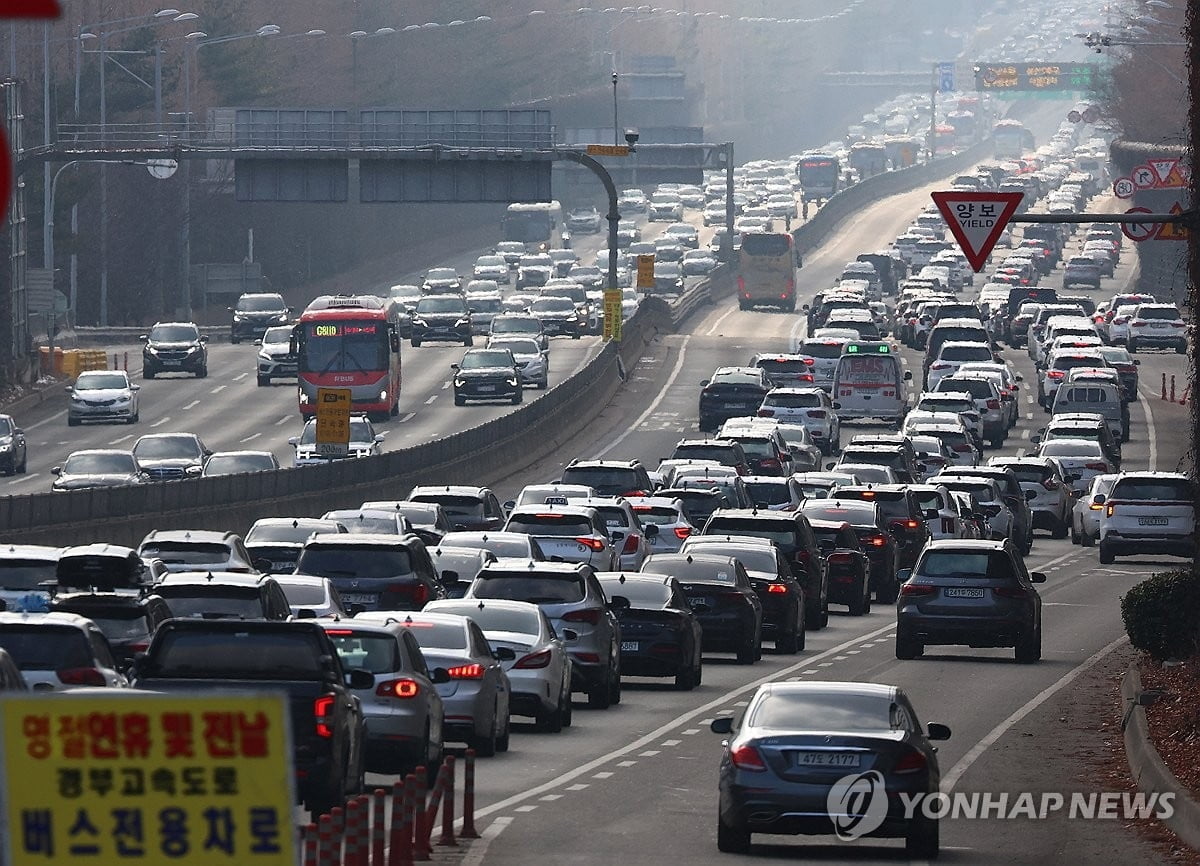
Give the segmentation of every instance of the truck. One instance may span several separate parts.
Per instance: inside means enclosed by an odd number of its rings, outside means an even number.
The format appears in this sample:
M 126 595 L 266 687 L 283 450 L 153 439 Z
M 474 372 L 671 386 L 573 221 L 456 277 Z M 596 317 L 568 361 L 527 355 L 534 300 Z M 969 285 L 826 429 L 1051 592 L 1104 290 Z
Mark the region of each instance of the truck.
M 1124 473 L 1119 476 L 1109 494 L 1096 496 L 1092 504 L 1102 506 L 1099 531 L 1099 559 L 1101 564 L 1112 564 L 1118 555 L 1139 554 L 1163 554 L 1192 558 L 1195 548 L 1195 491 L 1193 482 L 1182 473 L 1145 471 Z
M 231 693 L 273 691 L 287 695 L 296 786 L 301 802 L 315 815 L 324 814 L 364 788 L 365 726 L 361 703 L 352 690 L 374 688 L 374 675 L 361 669 L 344 671 L 337 651 L 323 628 L 316 621 L 218 620 L 176 619 L 161 623 L 146 652 L 135 659 L 129 677 L 134 688 L 158 692 L 192 694 L 208 691 Z

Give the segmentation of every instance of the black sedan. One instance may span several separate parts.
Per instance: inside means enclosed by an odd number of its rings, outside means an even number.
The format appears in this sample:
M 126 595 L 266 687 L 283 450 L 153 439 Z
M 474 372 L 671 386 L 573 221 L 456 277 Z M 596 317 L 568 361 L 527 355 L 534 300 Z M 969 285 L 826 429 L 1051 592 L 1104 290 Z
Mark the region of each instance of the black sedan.
M 7 475 L 26 472 L 27 462 L 27 445 L 24 431 L 19 428 L 12 416 L 8 415 L 0 415 L 0 469 Z
M 716 733 L 733 735 L 725 745 L 719 771 L 718 850 L 734 853 L 748 853 L 753 833 L 800 835 L 836 835 L 844 841 L 864 837 L 904 837 L 908 855 L 919 859 L 935 859 L 939 849 L 939 824 L 921 807 L 920 798 L 937 793 L 941 779 L 936 752 L 930 741 L 949 739 L 951 731 L 945 725 L 931 724 L 924 730 L 906 694 L 897 687 L 882 684 L 816 681 L 771 683 L 759 687 L 741 719 L 717 718 L 709 726 Z M 910 813 L 904 802 L 918 797 L 917 808 Z
M 517 364 L 511 352 L 505 349 L 473 349 L 465 353 L 461 363 L 450 365 L 455 372 L 453 381 L 455 406 L 465 405 L 467 400 L 507 400 L 516 405 L 523 401 L 523 389 Z
M 686 596 L 688 604 L 695 612 L 702 628 L 702 651 L 735 652 L 739 664 L 751 664 L 761 658 L 763 608 L 745 568 L 735 557 L 711 554 L 654 554 L 646 559 L 642 567 L 642 573 L 676 577 Z
M 535 299 L 530 306 L 529 313 L 541 321 L 546 333 L 550 335 L 561 335 L 579 339 L 587 329 L 587 318 L 570 298 L 555 296 L 546 296 Z
M 850 616 L 860 616 L 869 612 L 871 607 L 870 560 L 863 548 L 853 528 L 846 522 L 809 519 L 821 549 L 825 555 L 829 578 L 829 599 L 831 603 L 846 604 Z
M 680 584 L 673 577 L 615 572 L 598 572 L 597 576 L 609 599 L 622 596 L 629 601 L 629 606 L 613 606 L 620 628 L 620 668 L 622 676 L 673 677 L 676 689 L 692 690 L 702 681 L 702 628 Z

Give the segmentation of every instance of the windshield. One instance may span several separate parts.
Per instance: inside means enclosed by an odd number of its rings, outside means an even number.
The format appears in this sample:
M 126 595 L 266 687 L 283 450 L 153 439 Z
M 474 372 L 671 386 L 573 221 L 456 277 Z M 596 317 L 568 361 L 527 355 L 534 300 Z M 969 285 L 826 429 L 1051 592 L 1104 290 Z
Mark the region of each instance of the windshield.
M 818 503 L 806 503 L 803 507 L 803 512 L 806 518 L 840 522 L 845 522 L 853 526 L 875 526 L 877 521 L 875 508 L 842 502 L 832 498 Z
M 193 325 L 157 325 L 151 329 L 149 336 L 150 342 L 196 342 L 199 337 L 198 329 Z
M 285 326 L 269 328 L 265 333 L 262 339 L 263 344 L 285 344 L 290 342 L 293 328 Z
M 128 389 L 128 381 L 124 375 L 116 373 L 108 374 L 85 374 L 80 375 L 76 382 L 74 387 L 76 391 L 84 391 L 118 389 Z
M 1005 554 L 997 552 L 947 551 L 929 551 L 922 559 L 915 570 L 917 574 L 930 577 L 966 577 L 989 578 L 1007 578 L 1012 576 L 1012 566 Z
M 549 297 L 545 298 L 538 298 L 530 305 L 530 313 L 549 312 L 572 312 L 576 309 L 574 303 L 571 299 L 564 297 Z
M 507 268 L 506 260 L 502 256 L 494 255 L 485 255 L 479 257 L 476 262 L 476 267 L 498 267 Z
M 386 328 L 380 320 L 339 320 L 309 322 L 306 326 L 301 370 L 319 374 L 351 371 L 363 373 L 387 369 L 389 364 L 389 347 Z
M 750 496 L 755 505 L 760 507 L 785 504 L 791 502 L 791 492 L 786 482 L 781 479 L 777 481 L 747 481 L 746 486 Z
M 139 552 L 144 559 L 159 559 L 168 564 L 185 564 L 189 565 L 224 564 L 230 559 L 230 549 L 222 544 L 181 541 L 179 542 L 163 541 L 149 543 L 143 546 Z
M 730 466 L 736 465 L 740 460 L 739 456 L 731 445 L 711 444 L 696 444 L 692 445 L 678 445 L 671 455 L 671 459 L 713 460 L 723 465 Z
M 443 544 L 449 546 L 492 551 L 498 558 L 528 558 L 531 554 L 531 540 L 523 535 L 503 537 L 492 534 L 481 534 L 454 532 L 443 537 Z
M 528 573 L 507 574 L 500 572 L 484 572 L 479 575 L 471 591 L 472 597 L 516 600 L 548 604 L 558 604 L 582 601 L 585 596 L 584 587 L 580 578 L 575 573 L 559 575 Z
M 292 522 L 280 524 L 255 524 L 245 538 L 246 545 L 269 543 L 273 542 L 298 543 L 302 542 L 315 532 L 338 532 L 336 525 L 330 521 L 309 521 L 297 520 L 294 526 Z
M 1137 311 L 1137 317 L 1144 319 L 1175 320 L 1180 319 L 1179 311 L 1173 307 L 1148 307 L 1142 306 Z
M 532 243 L 545 241 L 549 238 L 552 226 L 552 221 L 547 211 L 536 212 L 508 213 L 504 216 L 502 228 L 505 240 Z
M 887 731 L 899 726 L 892 723 L 891 703 L 883 697 L 874 695 L 797 693 L 773 692 L 756 704 L 747 722 L 748 726 L 785 729 L 819 729 L 823 731 Z
M 78 454 L 70 456 L 62 468 L 62 475 L 95 474 L 134 474 L 137 470 L 136 464 L 132 454 Z
M 279 584 L 290 606 L 298 606 L 311 605 L 316 606 L 323 605 L 328 601 L 325 584 L 315 583 L 307 583 L 299 584 L 287 583 L 280 580 Z
M 282 312 L 286 310 L 286 305 L 280 295 L 260 295 L 258 296 L 244 296 L 239 299 L 235 307 L 235 311 L 246 312 Z
M 476 313 L 495 313 L 503 310 L 503 305 L 500 298 L 481 297 L 474 297 L 470 302 L 472 311 Z
M 501 350 L 481 350 L 466 353 L 460 363 L 460 369 L 479 369 L 501 367 L 512 367 L 514 363 L 509 352 Z
M 402 546 L 346 545 L 313 545 L 302 550 L 297 561 L 297 572 L 334 578 L 379 579 L 390 579 L 414 573 L 410 552 Z
M 786 522 L 778 520 L 765 520 L 761 517 L 755 518 L 746 518 L 724 517 L 717 515 L 710 519 L 704 527 L 704 534 L 711 535 L 718 534 L 745 535 L 773 540 L 778 544 L 781 551 L 789 555 L 797 549 L 796 532 L 790 519 Z
M 806 341 L 797 350 L 803 354 L 811 356 L 815 358 L 836 359 L 842 355 L 843 342 Z
M 459 313 L 466 313 L 466 304 L 460 297 L 452 296 L 442 296 L 422 298 L 418 303 L 415 311 L 418 316 L 422 314 Z
M 172 458 L 193 459 L 199 459 L 202 455 L 201 449 L 193 437 L 143 437 L 134 445 L 133 452 L 138 459 L 168 459 Z
M 270 454 L 262 455 L 215 455 L 205 464 L 204 475 L 209 476 L 265 471 L 276 468 Z

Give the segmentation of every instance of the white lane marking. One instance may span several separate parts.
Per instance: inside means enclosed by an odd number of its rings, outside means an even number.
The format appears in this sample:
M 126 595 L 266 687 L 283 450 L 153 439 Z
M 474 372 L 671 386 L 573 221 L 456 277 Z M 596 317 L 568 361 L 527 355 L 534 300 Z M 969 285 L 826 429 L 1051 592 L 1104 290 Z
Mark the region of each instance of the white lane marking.
M 1030 428 L 1023 428 L 1021 432 L 1021 439 L 1029 439 L 1031 434 Z
M 438 395 L 433 393 L 428 399 L 424 401 L 425 405 L 429 405 L 433 403 L 437 399 Z
M 233 377 L 232 381 L 239 382 L 245 379 L 248 375 L 248 373 L 245 372 Z
M 688 728 L 690 729 L 683 730 L 680 734 L 687 735 L 693 735 L 701 732 L 699 728 Z
M 560 774 L 552 779 L 512 795 L 476 811 L 476 817 L 481 818 L 506 810 L 516 804 L 551 791 L 562 785 L 660 739 L 665 735 L 707 713 L 727 705 L 730 697 L 751 693 L 761 685 L 782 679 L 795 673 L 804 666 L 844 651 L 862 640 L 877 637 L 896 627 L 893 623 L 862 635 L 858 635 L 812 657 L 798 661 L 792 665 L 743 684 L 705 704 L 683 713 L 637 739 Z M 713 717 L 704 717 L 698 723 L 704 726 L 711 724 Z M 575 790 L 576 786 L 568 786 L 565 790 Z
M 816 668 L 811 668 L 809 669 L 804 669 L 801 673 L 806 675 L 818 673 L 820 671 Z
M 226 389 L 228 385 L 219 385 L 210 390 L 212 394 L 217 394 Z
M 748 706 L 748 701 L 738 701 L 733 703 L 733 706 L 740 707 L 744 707 Z
M 1127 637 L 1123 635 L 1102 648 L 1065 674 L 997 725 L 962 757 L 942 779 L 942 792 L 950 792 L 965 773 L 985 751 L 1009 730 L 1050 698 L 1107 655 L 1127 641 Z
M 823 662 L 818 665 L 820 667 L 827 667 L 832 666 L 833 662 Z
M 849 657 L 847 655 L 841 654 L 843 655 L 838 655 L 834 657 L 834 661 L 840 661 L 845 660 Z
M 735 308 L 730 308 L 726 313 L 718 318 L 710 327 L 706 333 L 706 335 L 711 336 L 715 334 L 717 330 L 724 322 L 728 318 L 738 310 Z
M 653 757 L 659 755 L 661 752 L 661 750 L 647 750 L 639 753 L 639 757 Z
M 671 747 L 679 745 L 683 741 L 676 739 L 669 739 L 663 741 L 660 745 L 664 747 Z
M 591 786 L 586 783 L 578 783 L 568 786 L 567 786 L 565 790 L 574 792 L 583 790 Z
M 18 478 L 13 478 L 7 483 L 11 484 L 9 485 L 18 483 L 21 481 L 31 479 L 40 475 L 40 473 L 32 472 L 33 473 L 28 473 L 22 477 Z
M 483 862 L 490 844 L 514 819 L 510 816 L 498 817 L 481 832 L 481 837 L 471 845 L 461 862 L 463 866 L 480 866 Z
M 552 802 L 562 798 L 564 796 L 560 794 L 549 794 L 539 798 L 539 800 L 546 802 Z
M 170 416 L 167 416 L 149 425 L 152 429 L 163 425 L 167 423 L 171 420 Z
M 133 438 L 133 434 L 127 434 L 109 442 L 109 446 L 115 446 L 120 444 L 132 438 Z
M 292 421 L 294 417 L 293 415 L 285 415 L 275 422 L 275 426 L 281 426 L 288 423 Z
M 259 433 L 254 433 L 247 437 L 241 439 L 240 442 L 243 443 L 247 443 L 252 441 L 258 438 L 263 434 Z
M 629 427 L 608 445 L 595 455 L 595 459 L 600 459 L 618 447 L 629 436 L 638 430 L 641 426 L 654 412 L 665 398 L 681 372 L 685 359 L 687 346 L 691 339 L 691 335 L 687 335 L 681 342 L 678 348 L 677 360 L 664 386 L 655 398 Z
M 405 423 L 410 420 L 414 417 L 416 413 L 410 412 L 402 416 L 398 421 L 398 423 Z
M 30 430 L 36 429 L 50 423 L 54 423 L 59 421 L 57 414 L 56 416 L 39 421 L 31 424 L 25 425 L 24 429 L 28 432 Z
M 592 774 L 592 778 L 602 780 L 610 778 L 615 774 L 610 771 L 605 771 L 603 772 L 599 772 Z
M 1156 439 L 1156 428 L 1149 400 L 1143 399 L 1141 402 L 1145 414 L 1147 427 L 1147 436 L 1149 448 L 1149 467 L 1150 471 L 1157 471 L 1158 453 Z
M 538 804 L 526 804 L 528 805 L 523 805 L 516 808 L 515 811 L 525 813 L 534 811 L 538 808 Z
M 450 387 L 451 383 L 450 381 L 447 381 L 442 384 L 441 389 L 442 390 L 446 390 Z
M 638 762 L 635 760 L 628 760 L 624 761 L 618 762 L 616 766 L 623 768 L 627 768 L 636 765 Z
M 201 402 L 198 400 L 194 400 L 187 404 L 182 407 L 181 406 L 182 410 L 186 411 L 196 407 Z

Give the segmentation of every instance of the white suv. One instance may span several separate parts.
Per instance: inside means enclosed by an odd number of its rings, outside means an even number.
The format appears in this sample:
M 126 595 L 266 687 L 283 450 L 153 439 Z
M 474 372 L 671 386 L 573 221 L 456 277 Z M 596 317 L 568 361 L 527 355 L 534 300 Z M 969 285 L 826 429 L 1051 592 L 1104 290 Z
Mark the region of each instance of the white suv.
M 840 451 L 840 423 L 829 394 L 820 387 L 804 387 L 798 388 L 783 387 L 771 389 L 764 398 L 756 415 L 804 425 L 815 442 L 826 456 Z
M 1100 520 L 1100 540 L 1099 557 L 1101 564 L 1111 564 L 1117 555 L 1136 554 L 1165 554 L 1190 557 L 1194 549 L 1194 490 L 1192 482 L 1183 474 L 1162 472 L 1121 473 L 1107 498 L 1095 497 L 1093 502 L 1104 506 Z
M 129 686 L 125 676 L 119 672 L 115 658 L 104 635 L 92 620 L 72 613 L 20 613 L 2 612 L 0 616 L 0 647 L 6 650 L 16 664 L 30 689 L 37 691 L 62 691 L 80 687 L 100 687 L 123 688 Z
M 1126 344 L 1130 353 L 1136 353 L 1140 347 L 1150 346 L 1172 348 L 1181 355 L 1187 352 L 1187 326 L 1175 304 L 1153 304 L 1140 304 L 1136 309 L 1129 323 Z

